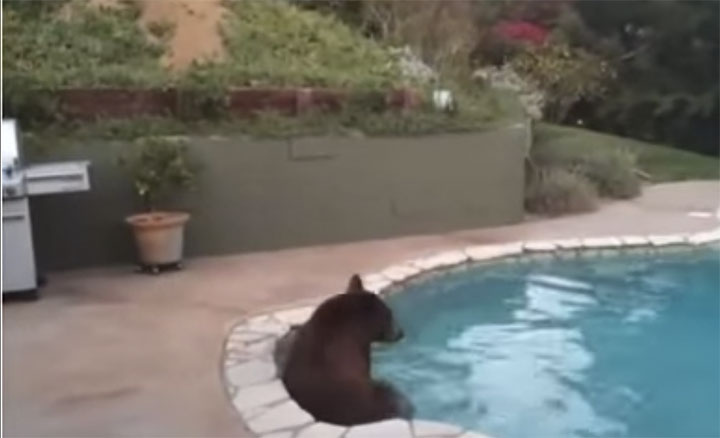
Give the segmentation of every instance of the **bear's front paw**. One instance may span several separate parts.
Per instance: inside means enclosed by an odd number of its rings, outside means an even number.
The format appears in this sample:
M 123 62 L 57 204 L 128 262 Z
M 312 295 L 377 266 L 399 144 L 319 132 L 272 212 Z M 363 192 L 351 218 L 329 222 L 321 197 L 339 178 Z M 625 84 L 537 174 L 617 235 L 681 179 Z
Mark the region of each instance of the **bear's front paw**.
M 398 411 L 398 417 L 409 420 L 414 417 L 415 409 L 411 401 L 402 393 L 398 393 L 397 401 Z
M 390 383 L 384 380 L 376 381 L 376 386 L 382 394 L 382 398 L 392 406 L 392 410 L 393 416 L 406 419 L 412 419 L 415 411 L 413 404 L 403 393 L 398 390 Z

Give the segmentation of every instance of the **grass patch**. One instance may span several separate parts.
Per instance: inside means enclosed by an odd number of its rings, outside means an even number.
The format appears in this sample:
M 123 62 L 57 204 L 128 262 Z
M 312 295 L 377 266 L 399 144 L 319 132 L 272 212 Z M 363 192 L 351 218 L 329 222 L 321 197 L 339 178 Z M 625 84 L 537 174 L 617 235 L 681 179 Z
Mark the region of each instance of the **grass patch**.
M 648 174 L 651 182 L 661 182 L 702 179 L 720 179 L 720 159 L 702 155 L 669 147 L 581 129 L 547 124 L 538 124 L 534 129 L 533 160 L 541 164 L 551 163 L 557 165 L 573 166 L 602 151 L 613 154 L 631 153 L 637 157 L 636 165 L 639 169 Z

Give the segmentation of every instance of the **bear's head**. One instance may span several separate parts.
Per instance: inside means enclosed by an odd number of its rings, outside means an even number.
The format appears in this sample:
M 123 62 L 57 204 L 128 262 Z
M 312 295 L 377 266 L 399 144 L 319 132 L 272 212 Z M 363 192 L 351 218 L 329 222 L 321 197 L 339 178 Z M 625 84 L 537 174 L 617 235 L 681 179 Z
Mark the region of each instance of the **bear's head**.
M 398 325 L 391 310 L 383 300 L 375 294 L 366 290 L 359 276 L 354 274 L 350 280 L 346 291 L 354 300 L 358 302 L 358 314 L 367 325 L 373 341 L 382 342 L 395 342 L 401 339 L 404 335 L 403 331 Z
M 359 276 L 353 275 L 350 280 L 345 293 L 334 296 L 321 305 L 314 314 L 312 320 L 329 330 L 334 331 L 344 329 L 351 331 L 368 343 L 375 342 L 394 342 L 400 340 L 403 336 L 403 332 L 397 324 L 391 310 L 381 298 L 365 289 Z

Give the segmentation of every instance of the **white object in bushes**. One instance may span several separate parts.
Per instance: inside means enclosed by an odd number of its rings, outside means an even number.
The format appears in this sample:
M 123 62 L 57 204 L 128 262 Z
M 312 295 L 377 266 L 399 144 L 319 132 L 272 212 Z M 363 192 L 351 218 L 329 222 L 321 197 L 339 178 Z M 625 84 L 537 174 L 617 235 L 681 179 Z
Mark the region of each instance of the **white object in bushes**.
M 437 109 L 446 111 L 451 110 L 454 106 L 454 100 L 452 94 L 450 90 L 439 89 L 433 91 L 433 103 Z

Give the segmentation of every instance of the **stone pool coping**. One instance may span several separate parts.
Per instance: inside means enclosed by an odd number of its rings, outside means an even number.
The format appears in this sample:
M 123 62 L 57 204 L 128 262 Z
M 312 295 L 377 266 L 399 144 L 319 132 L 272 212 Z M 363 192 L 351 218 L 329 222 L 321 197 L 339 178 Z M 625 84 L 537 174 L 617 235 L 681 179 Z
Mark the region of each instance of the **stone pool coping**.
M 278 377 L 273 354 L 276 342 L 294 325 L 305 323 L 321 300 L 314 303 L 244 318 L 233 327 L 225 341 L 221 366 L 223 385 L 234 406 L 256 437 L 265 438 L 482 438 L 487 436 L 478 432 L 466 430 L 454 425 L 431 421 L 395 419 L 349 427 L 339 426 L 317 421 L 292 400 Z M 509 243 L 472 246 L 411 260 L 390 266 L 380 271 L 362 276 L 366 289 L 384 297 L 402 288 L 410 282 L 424 279 L 428 276 L 482 263 L 502 260 L 517 261 L 585 256 L 603 256 L 619 252 L 645 253 L 668 248 L 692 248 L 720 241 L 720 226 L 713 230 L 704 232 L 642 236 L 636 235 L 574 239 L 522 241 Z

